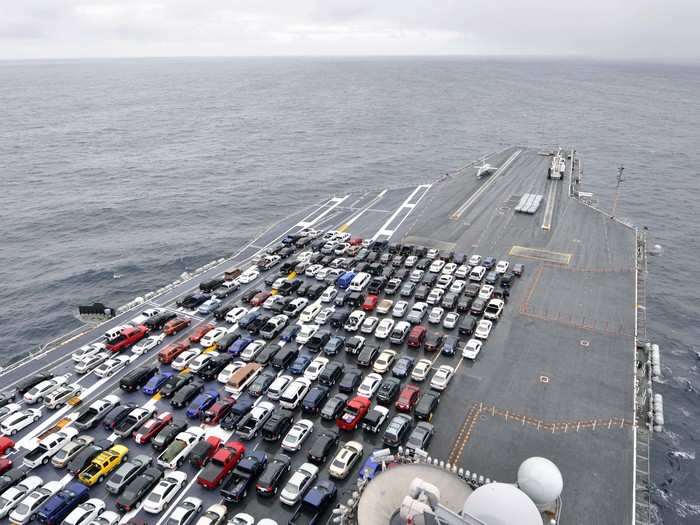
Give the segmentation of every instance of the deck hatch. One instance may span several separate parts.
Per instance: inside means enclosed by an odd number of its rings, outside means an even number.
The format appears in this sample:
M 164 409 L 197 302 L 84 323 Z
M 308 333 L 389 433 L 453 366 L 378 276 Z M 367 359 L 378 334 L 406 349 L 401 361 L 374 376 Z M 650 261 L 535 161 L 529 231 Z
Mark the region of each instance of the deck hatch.
M 509 252 L 509 255 L 544 261 L 555 264 L 568 265 L 573 255 L 569 253 L 556 252 L 540 249 L 514 245 Z

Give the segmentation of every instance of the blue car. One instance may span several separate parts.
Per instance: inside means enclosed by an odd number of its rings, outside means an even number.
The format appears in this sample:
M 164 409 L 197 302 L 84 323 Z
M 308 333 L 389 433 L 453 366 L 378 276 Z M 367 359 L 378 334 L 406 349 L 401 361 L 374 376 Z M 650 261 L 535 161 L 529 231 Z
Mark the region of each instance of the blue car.
M 164 384 L 174 373 L 170 372 L 166 372 L 157 374 L 150 379 L 143 388 L 143 393 L 149 395 L 153 395 L 157 393 Z
M 445 338 L 442 349 L 442 353 L 447 356 L 451 356 L 455 355 L 459 341 L 459 339 L 455 336 L 450 335 Z
M 229 347 L 228 352 L 236 356 L 240 355 L 247 346 L 254 341 L 254 338 L 249 336 L 243 336 L 238 339 Z
M 37 519 L 42 523 L 49 525 L 57 525 L 75 508 L 89 499 L 89 490 L 87 486 L 77 482 L 71 482 L 66 487 L 50 498 L 42 505 L 37 513 Z
M 262 314 L 262 310 L 256 310 L 246 313 L 238 322 L 238 326 L 242 329 L 246 329 L 254 323 Z
M 483 261 L 482 262 L 482 266 L 484 267 L 488 270 L 492 269 L 495 265 L 496 264 L 496 260 L 494 257 L 490 256 L 489 257 L 485 257 Z
M 330 338 L 323 348 L 323 353 L 330 356 L 335 355 L 345 346 L 345 338 L 341 336 L 334 335 L 330 337 Z
M 219 399 L 219 393 L 213 389 L 199 394 L 191 403 L 186 412 L 187 417 L 194 419 L 200 418 L 203 413 Z
M 359 477 L 361 479 L 366 479 L 371 480 L 375 478 L 381 471 L 381 465 L 374 460 L 372 455 L 379 450 L 375 450 L 367 459 L 362 466 L 360 470 Z
M 296 375 L 302 375 L 312 360 L 311 356 L 305 355 L 300 355 L 291 363 L 287 369 L 291 374 Z
M 396 362 L 392 369 L 392 376 L 399 378 L 404 378 L 408 376 L 413 368 L 415 361 L 414 357 L 408 356 L 402 356 Z
M 289 342 L 293 341 L 298 333 L 301 329 L 301 325 L 295 323 L 285 327 L 280 336 L 281 341 Z

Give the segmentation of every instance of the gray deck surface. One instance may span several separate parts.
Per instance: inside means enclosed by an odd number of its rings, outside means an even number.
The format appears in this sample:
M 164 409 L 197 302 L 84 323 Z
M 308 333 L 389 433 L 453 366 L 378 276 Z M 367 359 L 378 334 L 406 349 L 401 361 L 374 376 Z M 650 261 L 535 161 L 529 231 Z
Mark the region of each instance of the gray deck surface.
M 151 301 L 155 305 L 173 308 L 175 299 L 235 264 L 244 265 L 258 250 L 274 243 L 285 234 L 308 224 L 321 229 L 345 228 L 354 235 L 401 240 L 526 264 L 525 275 L 515 283 L 503 318 L 496 325 L 476 363 L 429 353 L 435 367 L 446 362 L 459 368 L 433 419 L 437 432 L 429 451 L 432 456 L 453 459 L 461 466 L 500 481 L 513 482 L 519 463 L 531 455 L 549 456 L 560 468 L 564 478 L 562 523 L 632 523 L 633 443 L 635 239 L 633 230 L 565 196 L 567 181 L 547 181 L 546 172 L 549 159 L 530 149 L 511 148 L 487 159 L 497 166 L 520 150 L 506 171 L 477 180 L 472 169 L 423 186 L 355 193 L 306 208 L 276 225 L 242 249 L 235 258 Z M 1 373 L 2 390 L 12 388 L 18 380 L 42 368 L 58 374 L 72 371 L 71 352 L 81 345 L 98 339 L 104 331 L 135 316 L 142 307 L 118 317 L 19 368 Z M 89 374 L 78 379 L 87 390 L 83 406 L 112 392 L 128 401 L 153 404 L 160 410 L 171 410 L 169 405 L 138 393 L 125 394 L 118 389 L 119 376 L 101 380 Z M 292 512 L 276 499 L 264 500 L 250 493 L 246 501 L 231 507 L 231 514 L 242 511 L 286 523 Z M 554 202 L 551 230 L 542 229 L 545 201 L 535 215 L 516 214 L 513 210 L 523 192 L 547 195 L 551 183 Z M 514 245 L 571 255 L 566 266 L 508 255 Z M 75 410 L 65 408 L 58 412 L 44 411 L 45 420 L 19 434 L 20 445 L 30 446 L 34 435 Z M 381 445 L 381 435 L 369 437 L 357 431 L 342 438 L 362 441 L 366 456 Z M 194 483 L 186 493 L 204 498 L 206 505 L 220 501 L 217 491 L 206 491 Z M 45 465 L 36 471 L 45 481 L 64 478 L 64 472 Z M 279 446 L 256 440 L 245 445 L 275 454 Z M 342 501 L 350 494 L 357 468 L 349 480 L 338 484 Z M 227 300 L 234 304 L 246 289 L 263 287 L 264 275 Z M 93 496 L 103 497 L 113 509 L 113 499 L 99 485 L 90 490 Z M 295 467 L 304 462 L 312 437 L 292 460 Z M 195 315 L 192 326 L 172 339 L 184 338 L 205 320 Z M 153 517 L 141 511 L 138 517 L 160 524 L 168 515 Z M 155 360 L 156 352 L 142 357 L 131 367 Z M 401 347 L 400 352 L 423 357 L 424 352 Z M 132 451 L 152 450 L 124 440 Z M 222 429 L 207 427 L 208 432 L 226 436 Z M 355 358 L 343 354 L 337 358 L 351 364 Z M 100 438 L 108 436 L 99 428 L 91 433 Z M 23 448 L 12 458 L 19 464 Z M 194 478 L 195 472 L 187 465 L 183 469 Z M 185 420 L 184 409 L 175 416 Z

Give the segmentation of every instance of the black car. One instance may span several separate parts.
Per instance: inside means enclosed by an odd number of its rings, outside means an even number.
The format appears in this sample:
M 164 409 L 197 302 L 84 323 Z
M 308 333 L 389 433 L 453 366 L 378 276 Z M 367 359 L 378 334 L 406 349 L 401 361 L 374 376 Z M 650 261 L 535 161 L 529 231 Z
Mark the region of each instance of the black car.
M 415 292 L 414 294 L 414 298 L 419 301 L 425 301 L 425 300 L 428 296 L 430 292 L 431 287 L 425 284 L 422 284 L 417 287 Z
M 371 366 L 374 361 L 379 355 L 379 347 L 375 345 L 366 345 L 361 351 L 357 357 L 356 361 L 358 366 L 366 367 Z
M 250 333 L 254 335 L 259 333 L 262 328 L 273 316 L 269 314 L 262 314 L 255 318 L 252 322 L 248 324 L 247 329 Z
M 216 278 L 211 280 L 202 282 L 199 284 L 199 288 L 202 292 L 209 293 L 213 291 L 223 284 L 225 280 L 222 278 Z
M 144 321 L 143 325 L 151 331 L 159 330 L 169 321 L 177 317 L 177 313 L 170 311 L 166 311 L 149 318 Z
M 275 354 L 271 361 L 272 366 L 276 368 L 285 368 L 294 361 L 297 357 L 299 353 L 298 348 L 294 348 L 290 345 L 287 345 Z
M 427 333 L 424 339 L 423 344 L 425 350 L 430 352 L 436 351 L 440 349 L 444 340 L 444 335 L 438 332 L 431 331 Z
M 477 322 L 476 318 L 469 316 L 465 316 L 467 317 L 463 317 L 458 326 L 458 330 L 461 335 L 472 335 L 476 327 Z
M 322 418 L 328 420 L 335 420 L 342 411 L 349 398 L 348 395 L 341 393 L 337 393 L 327 400 L 320 413 Z
M 320 384 L 328 386 L 332 386 L 339 380 L 343 373 L 344 367 L 342 363 L 335 361 L 330 361 L 326 366 L 319 376 L 318 380 Z
M 22 481 L 27 477 L 28 471 L 22 468 L 18 468 L 10 470 L 0 477 L 0 493 L 4 492 L 7 489 Z
M 236 402 L 230 411 L 221 422 L 220 425 L 222 429 L 230 431 L 235 429 L 238 423 L 253 407 L 257 399 L 250 395 L 246 392 L 245 392 L 235 400 Z
M 223 353 L 213 357 L 206 362 L 196 373 L 196 374 L 205 381 L 210 381 L 217 377 L 220 372 L 234 359 L 234 356 L 228 353 Z
M 273 457 L 266 469 L 258 479 L 256 485 L 256 491 L 261 496 L 269 497 L 277 494 L 282 482 L 291 469 L 291 458 L 285 454 L 281 453 Z
M 503 288 L 507 288 L 511 286 L 515 278 L 515 274 L 511 271 L 507 271 L 501 276 L 500 285 Z
M 350 311 L 345 309 L 341 310 L 334 312 L 329 321 L 331 327 L 338 329 L 342 327 L 345 323 L 350 314 Z
M 465 296 L 461 296 L 458 300 L 456 307 L 457 312 L 461 313 L 465 313 L 469 311 L 471 307 L 472 302 L 472 298 Z
M 218 340 L 216 344 L 218 350 L 224 352 L 228 350 L 242 335 L 238 332 L 229 333 L 225 334 L 222 338 Z
M 420 449 L 426 451 L 434 434 L 434 429 L 433 425 L 424 421 L 419 422 L 411 433 L 406 443 L 406 448 L 413 450 Z
M 470 309 L 471 314 L 478 316 L 483 314 L 487 305 L 487 301 L 479 298 L 476 298 L 473 302 Z
M 184 308 L 190 310 L 194 309 L 198 307 L 205 302 L 211 298 L 211 295 L 207 293 L 195 292 L 197 293 L 188 294 L 181 298 L 176 301 L 176 306 Z
M 359 307 L 365 302 L 366 296 L 362 292 L 354 291 L 346 294 L 345 300 L 345 304 L 354 307 Z
M 116 499 L 116 507 L 120 512 L 125 513 L 134 509 L 139 503 L 156 485 L 162 477 L 164 472 L 160 467 L 152 466 L 147 469 L 139 476 L 129 483 L 120 496 Z
M 456 305 L 458 300 L 458 296 L 454 293 L 448 292 L 444 296 L 441 302 L 442 307 L 449 310 L 454 309 Z
M 353 336 L 346 340 L 345 345 L 345 351 L 350 354 L 355 355 L 359 353 L 364 346 L 365 338 L 361 336 Z
M 215 452 L 215 444 L 206 439 L 204 439 L 195 444 L 187 458 L 190 465 L 196 469 L 199 469 L 206 465 Z
M 152 366 L 144 365 L 132 370 L 121 379 L 119 384 L 121 389 L 127 392 L 133 392 L 144 386 L 158 371 L 158 366 Z
M 220 493 L 226 501 L 233 502 L 238 502 L 246 497 L 249 489 L 264 470 L 267 464 L 267 457 L 265 453 L 259 450 L 248 453 L 241 459 L 233 470 L 224 480 L 221 485 Z
M 273 442 L 278 440 L 288 432 L 293 423 L 294 415 L 292 411 L 280 408 L 277 408 L 264 424 L 261 430 L 262 438 L 267 441 Z
M 248 388 L 247 391 L 250 395 L 255 397 L 259 397 L 264 394 L 272 383 L 277 377 L 276 373 L 272 371 L 266 371 L 258 376 Z
M 400 380 L 394 377 L 387 377 L 381 381 L 380 385 L 377 391 L 377 402 L 385 405 L 392 403 L 400 391 L 401 385 Z
M 265 346 L 261 352 L 255 357 L 255 362 L 263 365 L 267 365 L 282 348 L 278 343 L 272 343 Z
M 307 290 L 306 296 L 311 300 L 316 300 L 321 296 L 324 291 L 326 287 L 322 284 L 314 284 Z
M 353 392 L 359 385 L 362 380 L 362 373 L 359 369 L 355 368 L 351 368 L 345 371 L 338 385 L 339 392 L 349 393 Z
M 137 403 L 128 403 L 119 405 L 113 408 L 102 421 L 103 427 L 109 432 L 113 431 L 120 421 L 126 418 L 131 411 L 139 406 Z
M 325 463 L 329 455 L 335 450 L 339 443 L 340 437 L 339 433 L 337 429 L 331 429 L 320 434 L 313 442 L 308 452 L 307 456 L 309 461 L 314 463 L 321 464 Z
M 68 462 L 67 471 L 76 477 L 97 455 L 111 447 L 113 443 L 108 440 L 100 440 L 85 447 Z
M 8 391 L 10 390 L 3 392 L 0 393 L 0 407 L 4 406 L 14 401 L 16 397 L 16 395 L 15 391 Z
M 440 395 L 438 392 L 431 390 L 427 390 L 421 397 L 419 401 L 414 408 L 414 414 L 417 419 L 422 420 L 430 420 L 440 401 Z
M 416 262 L 415 267 L 417 269 L 419 269 L 424 271 L 428 269 L 431 263 L 431 260 L 425 257 L 422 257 Z
M 410 272 L 410 270 L 406 268 L 400 268 L 395 271 L 393 277 L 399 279 L 403 281 L 409 276 Z
M 18 395 L 23 395 L 32 388 L 43 381 L 51 379 L 54 377 L 54 373 L 38 373 L 31 376 L 27 377 L 23 379 L 16 385 L 15 390 Z
M 412 417 L 406 414 L 397 414 L 391 420 L 385 430 L 383 437 L 383 444 L 387 447 L 393 448 L 402 444 L 404 440 L 411 430 L 412 424 Z
M 465 286 L 464 292 L 463 292 L 465 296 L 473 298 L 477 296 L 481 288 L 479 284 L 474 283 L 470 283 Z
M 385 278 L 381 277 L 374 277 L 370 282 L 367 288 L 368 293 L 376 295 L 380 294 L 386 283 Z
M 311 414 L 317 414 L 325 402 L 330 392 L 330 388 L 322 385 L 314 385 L 309 390 L 302 400 L 302 408 L 303 412 Z
M 241 296 L 241 302 L 245 303 L 246 304 L 250 303 L 250 302 L 254 296 L 258 294 L 261 290 L 259 289 L 251 289 L 244 292 Z
M 175 438 L 179 433 L 185 431 L 188 427 L 187 422 L 174 420 L 170 423 L 153 438 L 151 442 L 152 447 L 157 451 L 163 451 Z
M 433 287 L 436 283 L 439 275 L 431 272 L 426 272 L 423 277 L 421 282 L 426 285 L 430 287 Z
M 231 304 L 227 304 L 219 306 L 215 309 L 213 313 L 213 317 L 217 320 L 221 321 L 224 320 L 229 311 L 233 308 Z
M 313 285 L 310 283 L 303 283 L 297 290 L 297 295 L 300 297 L 306 297 L 309 291 Z
M 202 382 L 197 381 L 189 384 L 177 391 L 170 401 L 171 406 L 179 409 L 190 403 L 197 395 L 203 391 L 204 385 Z
M 189 373 L 183 374 L 174 374 L 167 379 L 159 391 L 160 396 L 163 398 L 170 398 L 180 389 L 191 382 L 194 378 L 194 374 Z
M 323 330 L 325 331 L 318 331 L 309 339 L 305 345 L 307 349 L 313 352 L 317 352 L 321 350 L 327 343 L 331 336 L 331 332 Z
M 277 291 L 279 295 L 284 296 L 288 296 L 297 291 L 303 283 L 301 279 L 295 279 L 291 281 L 288 280 L 283 282 L 280 286 Z

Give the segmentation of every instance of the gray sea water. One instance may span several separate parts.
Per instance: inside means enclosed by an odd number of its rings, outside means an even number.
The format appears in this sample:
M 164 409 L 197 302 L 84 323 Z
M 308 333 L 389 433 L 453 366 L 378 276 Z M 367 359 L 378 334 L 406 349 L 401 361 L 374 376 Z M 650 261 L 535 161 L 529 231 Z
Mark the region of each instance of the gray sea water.
M 369 185 L 411 183 L 433 178 L 483 154 L 510 145 L 574 145 L 584 159 L 584 182 L 605 209 L 613 200 L 617 165 L 626 166 L 618 213 L 650 229 L 653 241 L 664 246 L 664 256 L 653 259 L 649 296 L 650 334 L 661 345 L 664 376 L 657 388 L 665 397 L 666 431 L 657 435 L 652 456 L 655 485 L 653 497 L 660 523 L 700 523 L 700 468 L 695 454 L 699 436 L 698 309 L 697 276 L 700 272 L 700 178 L 700 68 L 695 66 L 577 61 L 446 58 L 347 59 L 214 59 L 0 62 L 0 360 L 28 351 L 76 326 L 75 305 L 101 299 L 114 307 L 176 278 L 182 272 L 234 251 L 270 223 L 327 194 Z

